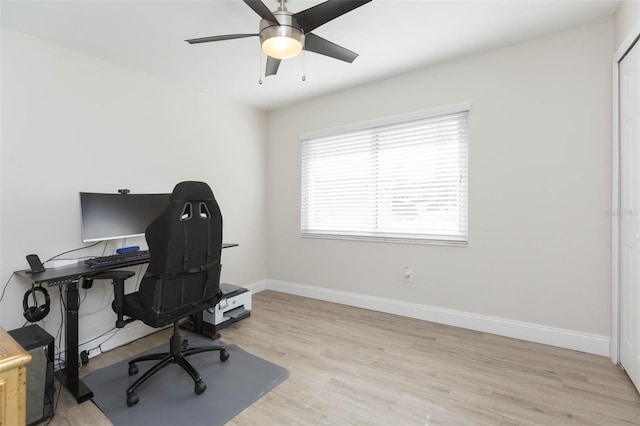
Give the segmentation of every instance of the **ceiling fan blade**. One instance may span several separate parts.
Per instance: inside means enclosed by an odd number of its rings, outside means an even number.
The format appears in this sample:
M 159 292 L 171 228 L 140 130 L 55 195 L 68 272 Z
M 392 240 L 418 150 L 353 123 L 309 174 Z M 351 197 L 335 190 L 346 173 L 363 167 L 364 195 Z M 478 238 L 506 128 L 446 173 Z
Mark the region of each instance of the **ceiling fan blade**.
M 329 41 L 312 33 L 308 33 L 305 37 L 305 42 L 304 49 L 312 52 L 331 57 L 350 63 L 352 63 L 359 55 L 356 53 Z
M 267 59 L 266 67 L 265 76 L 275 75 L 277 72 L 281 62 L 281 60 L 268 56 Z
M 264 19 L 280 25 L 278 21 L 271 11 L 261 0 L 243 0 L 245 4 L 246 4 L 260 16 Z
M 293 15 L 296 20 L 305 33 L 309 33 L 320 26 L 346 13 L 372 1 L 373 0 L 329 0 L 325 2 L 297 13 Z
M 184 40 L 191 44 L 211 42 L 243 38 L 257 36 L 260 34 L 232 34 L 230 35 L 226 35 L 212 36 L 192 39 Z

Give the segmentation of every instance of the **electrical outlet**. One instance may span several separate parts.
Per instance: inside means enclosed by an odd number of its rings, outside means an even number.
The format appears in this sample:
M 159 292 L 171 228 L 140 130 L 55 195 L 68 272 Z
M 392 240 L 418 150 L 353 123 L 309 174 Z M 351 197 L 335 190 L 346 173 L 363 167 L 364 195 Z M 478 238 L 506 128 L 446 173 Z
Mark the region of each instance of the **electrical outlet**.
M 88 352 L 89 358 L 92 358 L 96 356 L 101 354 L 101 352 L 100 348 L 95 348 L 93 349 L 92 349 Z
M 409 283 L 413 282 L 413 271 L 411 267 L 404 267 L 403 272 L 403 281 Z

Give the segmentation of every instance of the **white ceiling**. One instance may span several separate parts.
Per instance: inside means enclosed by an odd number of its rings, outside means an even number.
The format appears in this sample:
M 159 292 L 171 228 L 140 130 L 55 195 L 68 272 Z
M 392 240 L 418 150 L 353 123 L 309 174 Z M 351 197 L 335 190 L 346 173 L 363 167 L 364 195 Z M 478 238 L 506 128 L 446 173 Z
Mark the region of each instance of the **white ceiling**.
M 194 45 L 186 44 L 185 39 L 214 35 L 258 32 L 259 16 L 240 0 L 99 1 L 89 0 L 57 1 L 1 0 L 2 27 L 23 32 L 83 53 L 163 78 L 187 84 L 239 103 L 269 110 L 458 57 L 516 43 L 531 38 L 565 29 L 612 14 L 620 2 L 611 0 L 589 1 L 537 1 L 375 0 L 316 29 L 314 33 L 360 54 L 353 64 L 311 53 L 304 54 L 307 81 L 303 82 L 303 55 L 282 62 L 277 75 L 268 77 L 259 85 L 261 55 L 257 37 Z M 320 3 L 322 0 L 289 0 L 286 7 L 294 13 Z M 272 10 L 277 9 L 277 0 L 262 0 Z

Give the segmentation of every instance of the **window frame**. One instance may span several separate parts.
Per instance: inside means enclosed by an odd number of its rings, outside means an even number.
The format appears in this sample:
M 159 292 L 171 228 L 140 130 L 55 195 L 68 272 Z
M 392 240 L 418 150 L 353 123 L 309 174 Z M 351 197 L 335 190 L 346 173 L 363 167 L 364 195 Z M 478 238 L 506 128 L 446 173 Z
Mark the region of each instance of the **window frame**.
M 469 239 L 469 115 L 471 108 L 471 103 L 467 101 L 450 105 L 372 120 L 338 127 L 303 133 L 298 136 L 301 143 L 301 167 L 300 234 L 302 238 L 311 238 L 400 243 L 457 246 L 467 246 Z M 463 236 L 444 235 L 440 238 L 428 238 L 426 234 L 407 234 L 403 236 L 396 235 L 392 236 L 381 233 L 375 236 L 375 231 L 370 234 L 359 231 L 324 232 L 305 230 L 305 202 L 304 149 L 303 144 L 310 140 L 343 135 L 356 132 L 373 130 L 377 128 L 450 115 L 458 114 L 467 112 L 466 123 L 466 139 L 464 143 L 464 153 L 458 159 L 467 161 L 464 165 L 466 193 L 464 219 L 466 224 Z

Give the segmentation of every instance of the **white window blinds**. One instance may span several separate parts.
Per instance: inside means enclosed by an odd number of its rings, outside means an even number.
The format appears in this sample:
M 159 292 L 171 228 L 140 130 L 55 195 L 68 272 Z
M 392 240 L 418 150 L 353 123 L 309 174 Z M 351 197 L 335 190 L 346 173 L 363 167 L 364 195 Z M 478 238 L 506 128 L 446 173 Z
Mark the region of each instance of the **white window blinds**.
M 438 242 L 467 244 L 468 214 L 468 113 L 470 105 L 466 103 L 431 111 L 302 136 L 302 161 L 301 228 L 303 236 L 384 240 L 411 242 Z

